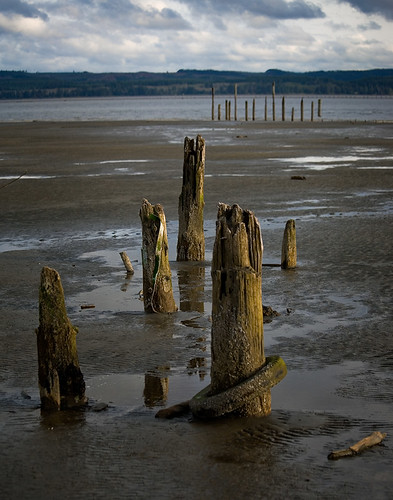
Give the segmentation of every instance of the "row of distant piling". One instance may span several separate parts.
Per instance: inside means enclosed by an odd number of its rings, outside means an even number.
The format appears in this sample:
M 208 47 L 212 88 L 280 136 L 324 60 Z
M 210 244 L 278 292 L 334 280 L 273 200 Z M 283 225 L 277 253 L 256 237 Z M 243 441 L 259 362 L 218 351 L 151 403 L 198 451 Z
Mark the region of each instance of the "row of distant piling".
M 247 416 L 268 415 L 271 410 L 270 389 L 286 375 L 286 365 L 279 356 L 265 357 L 264 350 L 262 292 L 262 265 L 263 249 L 261 228 L 253 212 L 219 202 L 211 273 L 212 279 L 212 317 L 211 340 L 212 351 L 211 384 L 189 401 L 189 408 L 196 417 L 209 418 L 227 415 Z M 63 291 L 59 274 L 54 270 L 44 266 L 42 271 L 39 298 L 39 326 L 37 330 L 37 339 L 41 404 L 44 410 L 58 410 L 86 404 L 85 385 L 79 364 L 76 348 L 77 329 L 71 323 L 67 316 Z M 174 313 L 177 309 L 173 293 L 171 272 L 168 254 L 168 243 L 166 221 L 163 207 L 159 204 L 153 205 L 144 199 L 139 213 L 142 225 L 143 300 L 145 313 Z M 195 141 L 186 137 L 184 143 L 183 184 L 178 206 L 179 226 L 177 253 L 177 261 L 205 261 L 205 244 L 203 227 L 205 152 L 205 141 L 199 134 Z M 296 267 L 296 239 L 295 222 L 291 219 L 286 224 L 282 245 L 281 268 L 288 269 Z M 121 256 L 128 272 L 134 269 L 123 251 Z
M 220 102 L 217 106 L 217 118 L 220 122 L 223 116 L 226 121 L 231 121 L 232 117 L 232 101 L 226 98 L 224 110 L 222 110 Z M 249 116 L 249 108 L 248 101 L 245 99 L 244 120 L 247 121 L 251 118 L 252 122 L 256 120 L 256 99 L 253 97 L 252 102 L 251 114 Z M 275 82 L 272 83 L 272 121 L 276 121 L 276 103 Z M 233 117 L 236 122 L 238 119 L 237 84 L 234 85 L 234 110 Z M 285 96 L 282 96 L 281 101 L 281 120 L 286 122 L 286 100 Z M 212 102 L 211 115 L 213 122 L 215 119 L 215 90 L 212 86 Z M 300 104 L 300 121 L 305 121 L 304 99 L 301 97 Z M 264 108 L 264 120 L 268 122 L 268 99 L 265 95 Z M 318 118 L 322 118 L 322 100 L 319 98 L 317 102 L 317 114 Z M 314 122 L 314 101 L 311 101 L 310 117 L 310 121 Z M 291 121 L 295 121 L 295 108 L 291 107 Z

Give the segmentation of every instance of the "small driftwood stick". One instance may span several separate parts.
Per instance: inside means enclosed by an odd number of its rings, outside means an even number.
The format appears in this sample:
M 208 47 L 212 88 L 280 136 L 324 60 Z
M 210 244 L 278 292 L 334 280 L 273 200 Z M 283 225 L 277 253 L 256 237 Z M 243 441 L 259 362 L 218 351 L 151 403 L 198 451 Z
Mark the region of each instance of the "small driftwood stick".
M 366 449 L 378 444 L 385 438 L 387 434 L 376 431 L 370 435 L 353 445 L 346 449 L 331 452 L 328 456 L 328 459 L 333 460 L 345 457 L 358 455 L 359 454 Z
M 134 274 L 134 270 L 131 262 L 126 252 L 124 251 L 123 251 L 119 253 L 128 274 Z
M 26 171 L 23 173 L 18 177 L 0 186 L 0 189 L 4 188 L 15 182 L 19 180 L 25 175 L 27 174 L 27 171 Z

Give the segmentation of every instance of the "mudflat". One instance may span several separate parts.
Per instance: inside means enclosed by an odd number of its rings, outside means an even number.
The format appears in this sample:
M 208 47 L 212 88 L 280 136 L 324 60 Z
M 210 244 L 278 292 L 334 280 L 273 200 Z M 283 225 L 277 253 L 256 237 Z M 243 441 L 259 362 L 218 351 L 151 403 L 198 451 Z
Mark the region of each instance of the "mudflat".
M 393 150 L 393 123 L 357 122 L 130 122 L 33 122 L 0 124 L 0 426 L 1 489 L 5 498 L 283 498 L 388 498 L 393 490 L 392 465 L 393 338 L 392 334 Z M 155 419 L 158 409 L 189 399 L 209 383 L 211 310 L 210 268 L 218 201 L 254 211 L 262 227 L 265 264 L 280 263 L 282 235 L 288 218 L 296 220 L 298 264 L 294 271 L 264 265 L 262 281 L 263 302 L 280 314 L 264 324 L 265 354 L 282 356 L 289 370 L 285 379 L 272 390 L 272 412 L 270 417 L 197 421 L 188 414 L 172 420 Z M 80 329 L 77 337 L 80 366 L 86 382 L 89 405 L 87 410 L 41 415 L 38 389 L 35 329 L 38 325 L 38 286 L 42 266 L 54 267 L 61 275 L 69 318 Z M 163 205 L 167 222 L 173 285 L 179 312 L 169 315 L 145 314 L 140 297 L 142 285 L 140 206 L 143 198 Z M 184 137 L 200 134 L 206 139 L 205 212 L 206 260 L 201 263 L 176 263 L 177 207 L 181 190 Z M 388 433 L 383 443 L 356 457 L 328 461 L 329 452 L 349 446 L 376 430 Z M 128 277 L 118 254 L 127 251 L 136 273 Z M 94 403 L 109 403 L 106 411 L 93 411 Z

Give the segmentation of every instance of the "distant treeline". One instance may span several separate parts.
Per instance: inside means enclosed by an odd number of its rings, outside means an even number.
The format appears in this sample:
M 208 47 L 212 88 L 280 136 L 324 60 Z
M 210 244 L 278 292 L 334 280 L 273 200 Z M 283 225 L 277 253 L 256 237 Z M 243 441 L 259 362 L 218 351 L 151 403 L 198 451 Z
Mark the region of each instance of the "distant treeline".
M 348 95 L 370 95 L 393 96 L 393 69 L 379 69 L 360 71 L 320 71 L 301 73 L 281 71 L 272 69 L 262 73 L 255 73 L 235 71 L 189 70 L 182 70 L 172 73 L 152 73 L 148 72 L 126 73 L 95 73 L 83 72 L 61 73 L 30 73 L 23 71 L 0 71 L 0 99 L 88 97 L 198 95 L 210 94 L 213 86 L 217 95 L 233 94 L 235 82 L 238 94 L 265 95 L 271 93 L 273 81 L 277 94 Z

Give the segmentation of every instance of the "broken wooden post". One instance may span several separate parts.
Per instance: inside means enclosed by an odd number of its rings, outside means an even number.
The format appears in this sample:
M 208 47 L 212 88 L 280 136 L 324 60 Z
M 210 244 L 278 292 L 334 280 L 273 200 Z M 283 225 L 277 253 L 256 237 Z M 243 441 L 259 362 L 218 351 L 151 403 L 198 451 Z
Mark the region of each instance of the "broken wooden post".
M 134 274 L 134 270 L 131 262 L 126 252 L 125 251 L 121 251 L 123 252 L 120 252 L 120 256 L 126 269 L 128 275 L 129 274 Z
M 178 205 L 179 223 L 177 247 L 177 261 L 200 261 L 205 259 L 205 243 L 203 223 L 204 195 L 205 147 L 205 141 L 199 134 L 195 141 L 186 137 L 184 141 L 183 183 Z
M 286 222 L 282 244 L 281 261 L 281 269 L 291 269 L 296 268 L 297 255 L 296 242 L 296 233 L 295 222 L 292 218 Z
M 243 210 L 238 205 L 230 206 L 219 203 L 216 227 L 216 236 L 213 253 L 212 272 L 213 287 L 211 344 L 212 348 L 211 384 L 190 400 L 190 408 L 195 416 L 203 418 L 216 417 L 229 414 L 240 416 L 267 415 L 271 412 L 271 402 L 270 389 L 286 375 L 286 367 L 284 361 L 277 356 L 265 359 L 263 337 L 262 280 L 262 241 L 259 223 L 252 212 Z
M 177 310 L 173 295 L 172 279 L 168 255 L 168 244 L 165 215 L 161 204 L 152 205 L 144 198 L 140 211 L 140 216 L 142 224 L 142 253 L 143 275 L 143 292 L 144 308 L 145 312 L 154 312 L 169 313 Z
M 88 401 L 85 395 L 85 383 L 79 366 L 76 342 L 77 329 L 71 323 L 66 312 L 64 293 L 60 277 L 57 271 L 48 267 L 44 267 L 41 272 L 41 278 L 39 292 L 39 326 L 36 330 L 38 358 L 38 378 L 41 402 L 41 409 L 46 410 L 60 410 L 83 405 Z

